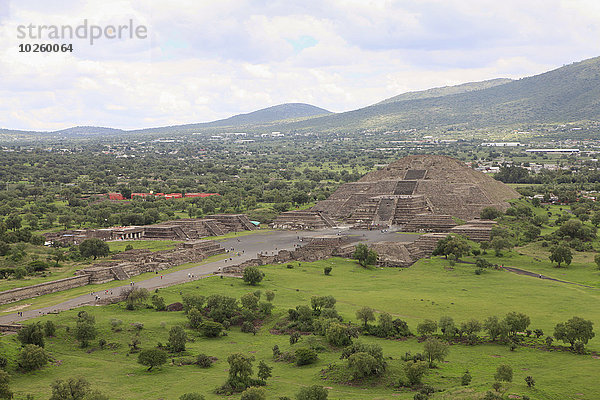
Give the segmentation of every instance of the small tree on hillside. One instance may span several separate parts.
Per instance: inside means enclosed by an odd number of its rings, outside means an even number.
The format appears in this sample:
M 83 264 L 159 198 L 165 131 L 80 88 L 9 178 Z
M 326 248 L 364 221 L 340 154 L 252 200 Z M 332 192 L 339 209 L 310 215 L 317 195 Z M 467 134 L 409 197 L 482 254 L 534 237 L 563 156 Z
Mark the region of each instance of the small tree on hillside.
M 44 349 L 36 345 L 30 344 L 26 344 L 21 350 L 18 357 L 17 363 L 20 369 L 27 372 L 39 369 L 46 365 L 48 361 L 48 357 Z
M 58 379 L 51 384 L 52 394 L 49 400 L 83 400 L 90 392 L 90 383 L 84 378 L 70 378 L 65 381 Z
M 41 347 L 44 347 L 44 335 L 42 329 L 41 323 L 37 322 L 32 324 L 26 325 L 18 331 L 17 337 L 23 346 L 27 344 L 34 344 Z
M 551 248 L 549 259 L 553 262 L 557 262 L 557 267 L 560 268 L 563 261 L 566 265 L 570 265 L 573 257 L 570 248 L 564 245 L 560 244 Z
M 167 353 L 160 349 L 148 349 L 140 352 L 138 356 L 138 363 L 149 367 L 146 371 L 151 371 L 153 367 L 161 366 L 166 363 L 167 359 Z
M 577 341 L 584 345 L 590 340 L 596 335 L 593 331 L 593 322 L 589 320 L 586 320 L 580 317 L 574 317 L 566 322 L 557 324 L 554 330 L 554 337 L 557 339 L 570 344 L 572 349 Z
M 245 268 L 243 276 L 243 281 L 249 284 L 254 286 L 261 282 L 262 281 L 264 277 L 264 273 L 260 271 L 258 267 L 252 266 L 250 266 Z
M 494 378 L 498 381 L 512 382 L 513 376 L 513 370 L 511 366 L 503 364 L 498 367 L 495 376 L 494 374 Z
M 447 355 L 449 351 L 448 345 L 435 338 L 428 338 L 424 343 L 424 354 L 426 358 L 429 363 L 429 367 L 433 369 L 435 360 L 442 362 Z
M 76 323 L 75 332 L 75 338 L 80 341 L 81 347 L 86 347 L 89 345 L 89 341 L 95 339 L 97 334 L 97 330 L 95 324 L 95 318 L 91 315 L 84 311 L 78 312 L 78 319 Z
M 443 255 L 446 259 L 450 256 L 457 261 L 461 257 L 470 253 L 471 249 L 469 245 L 463 237 L 448 235 L 447 237 L 438 241 L 437 245 L 432 254 L 433 256 L 439 255 Z
M 374 265 L 377 261 L 377 257 L 378 257 L 377 253 L 373 250 L 369 249 L 366 244 L 361 243 L 356 246 L 353 254 L 353 258 L 357 260 L 362 267 L 366 267 L 369 265 Z
M 0 370 L 0 399 L 12 399 L 13 397 L 13 393 L 10 389 L 9 385 L 10 375 L 6 372 L 4 370 Z
M 481 219 L 493 220 L 501 216 L 502 215 L 502 211 L 498 210 L 497 208 L 493 207 L 489 206 L 491 207 L 486 207 L 481 211 L 480 216 Z
M 436 322 L 432 320 L 427 319 L 417 325 L 417 332 L 422 336 L 427 336 L 432 334 L 436 332 L 437 330 L 437 324 Z
M 372 308 L 365 306 L 356 311 L 356 317 L 363 322 L 365 328 L 369 327 L 368 326 L 368 322 L 370 321 L 374 321 L 375 320 L 374 311 Z
M 92 256 L 94 260 L 98 257 L 103 257 L 109 255 L 110 251 L 108 244 L 100 239 L 96 238 L 92 238 L 88 239 L 84 239 L 79 246 L 79 250 L 82 256 L 87 258 Z
M 185 351 L 186 343 L 187 339 L 187 335 L 184 329 L 180 326 L 174 326 L 170 329 L 169 333 L 168 348 L 173 352 L 180 352 Z

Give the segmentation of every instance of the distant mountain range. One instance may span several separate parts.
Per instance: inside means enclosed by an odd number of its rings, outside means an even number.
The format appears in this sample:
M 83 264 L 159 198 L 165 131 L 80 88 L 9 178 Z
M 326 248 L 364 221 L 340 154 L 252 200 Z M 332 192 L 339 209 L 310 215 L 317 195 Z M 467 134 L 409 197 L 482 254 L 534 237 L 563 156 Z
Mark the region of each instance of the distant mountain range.
M 205 132 L 242 129 L 259 131 L 274 130 L 285 132 L 387 130 L 432 127 L 478 128 L 528 123 L 560 123 L 590 120 L 600 120 L 600 56 L 558 68 L 542 74 L 516 80 L 502 78 L 401 94 L 364 108 L 341 113 L 332 113 L 324 109 L 303 103 L 290 103 L 275 106 L 213 122 L 191 124 L 127 131 L 109 128 L 91 127 L 77 127 L 46 133 L 72 135 L 111 135 L 129 133 L 178 133 Z M 0 133 L 25 132 L 21 131 L 0 130 Z

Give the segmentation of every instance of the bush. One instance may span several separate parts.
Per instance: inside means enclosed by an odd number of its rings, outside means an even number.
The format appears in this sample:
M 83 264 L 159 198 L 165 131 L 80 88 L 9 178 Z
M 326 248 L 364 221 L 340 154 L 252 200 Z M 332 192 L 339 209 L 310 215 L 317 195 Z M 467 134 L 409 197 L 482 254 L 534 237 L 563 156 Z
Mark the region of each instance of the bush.
M 470 383 L 472 379 L 472 377 L 468 370 L 466 371 L 461 378 L 461 385 L 466 386 L 468 386 Z
M 323 387 L 316 385 L 308 387 L 304 387 L 300 389 L 296 396 L 296 400 L 327 400 L 328 396 L 328 391 Z
M 267 302 L 271 302 L 273 301 L 275 297 L 275 293 L 273 291 L 269 290 L 268 289 L 265 293 Z
M 44 332 L 45 336 L 49 337 L 53 337 L 55 335 L 56 329 L 56 328 L 55 324 L 51 321 L 47 321 L 44 325 Z
M 498 366 L 496 373 L 494 377 L 497 381 L 501 381 L 512 382 L 513 376 L 513 371 L 511 366 L 505 364 Z
M 348 368 L 352 373 L 354 379 L 359 379 L 373 375 L 377 374 L 378 370 L 379 363 L 374 357 L 369 354 L 365 352 L 357 352 L 348 357 Z
M 183 310 L 185 314 L 189 313 L 192 308 L 196 308 L 198 310 L 202 310 L 206 299 L 204 296 L 193 294 L 184 294 L 182 296 Z
M 249 321 L 244 321 L 242 324 L 241 328 L 241 332 L 246 333 L 252 333 L 256 334 L 256 329 L 253 323 Z
M 18 331 L 17 337 L 23 347 L 28 344 L 34 344 L 40 347 L 44 347 L 44 336 L 42 332 L 42 327 L 40 322 L 32 324 L 26 325 Z
M 43 348 L 33 344 L 26 344 L 23 348 L 19 354 L 17 363 L 20 369 L 27 372 L 35 370 L 40 369 L 46 365 L 48 361 L 48 356 Z
M 0 370 L 0 399 L 12 399 L 13 397 L 13 393 L 10 389 L 9 387 L 9 383 L 10 377 L 8 373 L 2 370 Z
M 169 335 L 168 346 L 171 351 L 176 352 L 180 352 L 185 351 L 185 349 L 187 338 L 187 334 L 181 326 L 175 326 L 170 329 Z
M 257 387 L 249 387 L 243 392 L 242 393 L 240 400 L 266 400 L 266 393 L 264 389 L 265 388 Z
M 212 362 L 211 358 L 208 355 L 201 353 L 197 355 L 196 363 L 197 365 L 202 368 L 208 368 L 212 366 Z
M 525 379 L 525 381 L 529 388 L 530 387 L 534 387 L 535 385 L 535 379 L 531 376 L 527 376 Z
M 409 361 L 404 364 L 404 372 L 409 386 L 413 386 L 418 385 L 421 383 L 422 378 L 425 373 L 427 369 L 427 363 L 420 361 L 415 362 Z
M 299 348 L 295 350 L 296 365 L 300 366 L 304 365 L 308 365 L 316 362 L 317 358 L 317 352 L 310 348 Z
M 220 335 L 223 330 L 223 325 L 217 322 L 211 321 L 204 321 L 201 327 L 202 332 L 206 337 L 210 337 L 212 338 L 220 336 Z
M 254 286 L 261 282 L 262 281 L 264 277 L 264 273 L 260 271 L 258 267 L 251 266 L 245 268 L 243 276 L 243 281 L 249 284 Z
M 324 274 L 326 275 L 330 275 L 331 271 L 332 271 L 332 267 L 331 266 L 327 266 L 325 267 L 324 268 Z

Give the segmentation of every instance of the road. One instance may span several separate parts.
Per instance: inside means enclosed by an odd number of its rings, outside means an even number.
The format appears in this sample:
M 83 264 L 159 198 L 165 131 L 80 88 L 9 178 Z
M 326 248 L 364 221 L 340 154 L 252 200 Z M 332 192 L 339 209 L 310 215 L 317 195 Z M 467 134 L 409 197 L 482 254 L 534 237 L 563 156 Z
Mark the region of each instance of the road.
M 360 242 L 394 241 L 403 242 L 413 242 L 419 235 L 403 234 L 389 232 L 341 229 L 327 229 L 315 231 L 274 231 L 260 232 L 218 241 L 226 250 L 234 249 L 228 253 L 231 259 L 221 260 L 161 275 L 135 283 L 133 287 L 145 288 L 151 291 L 158 288 L 162 288 L 204 278 L 219 272 L 222 267 L 230 265 L 237 265 L 252 258 L 256 258 L 258 253 L 273 255 L 282 250 L 293 250 L 296 245 L 302 246 L 308 241 L 298 239 L 332 234 L 337 235 L 350 236 L 353 241 Z M 83 306 L 104 303 L 110 299 L 117 298 L 122 289 L 130 287 L 129 281 L 122 286 L 110 289 L 106 292 L 101 285 L 93 286 L 94 292 L 71 299 L 52 306 L 31 310 L 24 310 L 19 314 L 15 313 L 0 316 L 0 324 L 8 324 L 17 323 L 46 314 L 72 309 Z M 100 299 L 98 303 L 96 299 L 97 295 Z

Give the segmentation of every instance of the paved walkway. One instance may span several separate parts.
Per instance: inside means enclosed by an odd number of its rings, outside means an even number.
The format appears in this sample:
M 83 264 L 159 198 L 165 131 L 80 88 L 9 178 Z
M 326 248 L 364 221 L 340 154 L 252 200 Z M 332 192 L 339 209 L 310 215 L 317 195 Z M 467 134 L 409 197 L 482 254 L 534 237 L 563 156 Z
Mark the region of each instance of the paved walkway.
M 299 239 L 330 234 L 338 234 L 351 236 L 355 241 L 370 242 L 386 240 L 394 240 L 404 242 L 413 242 L 419 235 L 397 234 L 393 232 L 341 230 L 328 229 L 316 231 L 279 231 L 259 232 L 219 241 L 224 248 L 231 251 L 227 254 L 229 258 L 161 275 L 135 283 L 134 287 L 145 288 L 151 291 L 157 289 L 201 279 L 219 272 L 225 266 L 236 265 L 253 258 L 257 258 L 258 253 L 273 255 L 283 249 L 292 250 L 297 246 L 301 246 L 306 242 Z M 90 287 L 95 289 L 94 293 L 80 296 L 51 306 L 33 310 L 23 310 L 21 316 L 16 313 L 0 316 L 0 324 L 7 324 L 16 323 L 47 314 L 72 309 L 83 306 L 98 304 L 95 296 L 100 296 L 100 304 L 109 299 L 114 299 L 118 297 L 122 289 L 130 287 L 130 283 L 126 282 L 123 286 L 108 289 L 108 295 L 101 285 Z

